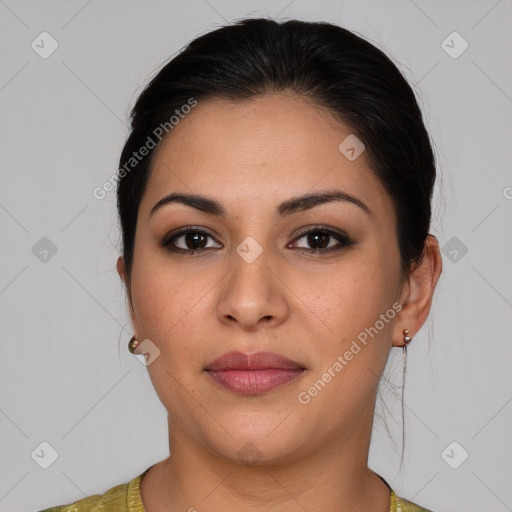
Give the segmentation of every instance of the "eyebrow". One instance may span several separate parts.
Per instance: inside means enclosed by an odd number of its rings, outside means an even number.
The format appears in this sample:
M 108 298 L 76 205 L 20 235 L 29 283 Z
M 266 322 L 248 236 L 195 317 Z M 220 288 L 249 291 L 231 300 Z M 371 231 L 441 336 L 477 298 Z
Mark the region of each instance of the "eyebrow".
M 350 203 L 356 205 L 371 216 L 371 211 L 366 204 L 356 197 L 339 190 L 330 190 L 323 192 L 306 194 L 301 196 L 294 197 L 281 203 L 276 209 L 278 216 L 282 218 L 295 213 L 309 210 L 320 205 L 332 202 L 341 201 Z M 202 195 L 182 193 L 171 193 L 158 201 L 152 208 L 150 212 L 150 217 L 159 209 L 164 206 L 171 203 L 179 203 L 191 207 L 208 214 L 220 217 L 225 217 L 226 211 L 224 207 L 216 200 Z

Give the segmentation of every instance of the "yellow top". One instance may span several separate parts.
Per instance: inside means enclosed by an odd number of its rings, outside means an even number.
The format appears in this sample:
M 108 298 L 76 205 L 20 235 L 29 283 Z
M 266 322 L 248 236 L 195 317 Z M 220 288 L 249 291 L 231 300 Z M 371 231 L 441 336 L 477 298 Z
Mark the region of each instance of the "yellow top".
M 70 504 L 53 507 L 38 511 L 42 512 L 146 512 L 143 505 L 140 494 L 140 483 L 144 474 L 151 468 L 147 468 L 144 472 L 133 479 L 129 483 L 119 485 L 112 488 L 101 495 L 97 494 L 74 502 Z M 397 496 L 386 481 L 380 477 L 390 490 L 390 512 L 433 512 Z

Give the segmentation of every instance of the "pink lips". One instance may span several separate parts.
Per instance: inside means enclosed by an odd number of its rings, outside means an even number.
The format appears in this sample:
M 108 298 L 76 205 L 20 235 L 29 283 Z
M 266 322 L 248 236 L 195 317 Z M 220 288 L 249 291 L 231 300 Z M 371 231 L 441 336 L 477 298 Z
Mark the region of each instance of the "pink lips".
M 297 363 L 277 354 L 269 352 L 261 352 L 250 354 L 239 352 L 230 352 L 216 359 L 207 366 L 206 370 L 216 383 L 234 392 L 244 395 L 255 395 L 263 393 L 285 384 L 298 377 L 305 369 Z

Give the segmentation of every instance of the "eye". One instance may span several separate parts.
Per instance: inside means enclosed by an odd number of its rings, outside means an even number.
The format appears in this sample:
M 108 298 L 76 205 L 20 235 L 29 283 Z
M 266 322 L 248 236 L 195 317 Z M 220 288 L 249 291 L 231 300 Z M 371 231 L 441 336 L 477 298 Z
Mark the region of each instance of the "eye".
M 345 234 L 328 228 L 316 226 L 302 231 L 299 235 L 289 246 L 302 252 L 316 254 L 326 253 L 340 250 L 355 243 Z M 172 232 L 164 237 L 160 243 L 161 246 L 172 252 L 179 253 L 193 254 L 206 251 L 210 249 L 222 248 L 222 245 L 217 243 L 212 235 L 206 231 L 197 227 L 189 226 L 176 232 Z M 214 241 L 213 245 L 210 241 Z
M 212 235 L 205 231 L 195 227 L 190 226 L 177 232 L 170 233 L 163 238 L 160 244 L 162 246 L 173 252 L 181 252 L 191 254 L 204 251 L 208 249 L 222 247 L 221 245 L 213 246 L 208 244 L 208 239 L 214 240 Z
M 302 244 L 297 247 L 301 252 L 318 253 L 325 253 L 340 250 L 353 244 L 354 242 L 344 233 L 335 231 L 331 229 L 319 227 L 317 227 L 304 231 L 295 239 L 293 243 L 297 244 L 297 241 L 303 240 Z

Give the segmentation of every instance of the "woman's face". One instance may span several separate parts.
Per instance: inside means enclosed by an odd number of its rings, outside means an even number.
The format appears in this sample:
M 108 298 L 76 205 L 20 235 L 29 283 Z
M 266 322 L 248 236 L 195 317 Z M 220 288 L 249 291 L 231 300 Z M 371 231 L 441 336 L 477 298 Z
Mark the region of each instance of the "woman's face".
M 404 288 L 392 201 L 368 165 L 365 152 L 350 139 L 339 148 L 351 131 L 299 96 L 275 94 L 240 103 L 219 99 L 200 102 L 172 131 L 160 148 L 138 214 L 131 285 L 133 306 L 132 319 L 137 338 L 145 342 L 150 355 L 149 374 L 158 395 L 169 414 L 170 433 L 228 459 L 290 460 L 332 446 L 356 446 L 355 441 L 369 437 L 377 385 L 392 345 L 402 339 L 396 320 Z M 295 362 L 291 370 L 264 356 L 257 367 L 232 365 L 260 352 L 271 352 Z M 195 199 L 195 207 L 180 200 L 152 208 L 170 193 L 204 197 L 216 205 Z M 229 352 L 241 352 L 243 357 L 229 360 L 224 370 L 212 366 L 212 361 Z M 340 194 L 339 199 L 300 200 L 310 194 Z M 193 233 L 180 233 L 188 227 Z

